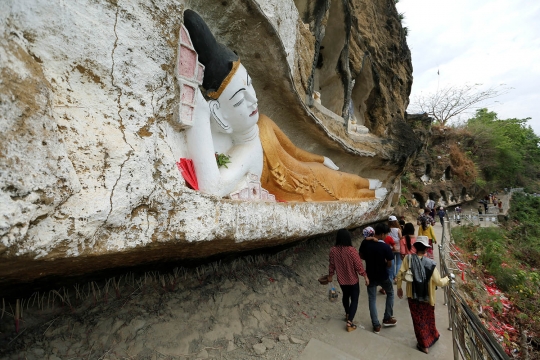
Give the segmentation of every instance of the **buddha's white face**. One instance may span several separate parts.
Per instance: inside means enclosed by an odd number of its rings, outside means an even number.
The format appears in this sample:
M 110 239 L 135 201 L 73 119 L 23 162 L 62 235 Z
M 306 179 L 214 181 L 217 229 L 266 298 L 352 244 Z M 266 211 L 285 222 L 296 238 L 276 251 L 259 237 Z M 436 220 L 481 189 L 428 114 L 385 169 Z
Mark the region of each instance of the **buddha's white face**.
M 258 107 L 258 102 L 254 88 L 253 89 L 251 78 L 241 63 L 230 82 L 218 99 L 219 105 L 218 113 L 223 121 L 230 126 L 233 132 L 242 132 L 251 129 L 257 123 L 259 118 Z

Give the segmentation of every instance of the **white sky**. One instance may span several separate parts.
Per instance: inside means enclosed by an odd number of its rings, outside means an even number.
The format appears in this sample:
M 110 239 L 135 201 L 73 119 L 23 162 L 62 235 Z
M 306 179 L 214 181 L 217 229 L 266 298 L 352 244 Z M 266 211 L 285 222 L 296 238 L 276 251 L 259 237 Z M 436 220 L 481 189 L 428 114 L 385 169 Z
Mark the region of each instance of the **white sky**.
M 404 26 L 409 28 L 408 42 L 412 55 L 414 78 L 411 97 L 422 92 L 428 93 L 436 90 L 438 86 L 482 83 L 485 88 L 504 84 L 514 89 L 507 94 L 487 102 L 485 107 L 497 113 L 500 119 L 532 117 L 528 123 L 534 130 L 540 136 L 540 0 L 534 0 L 400 0 L 397 5 L 398 11 L 405 14 Z

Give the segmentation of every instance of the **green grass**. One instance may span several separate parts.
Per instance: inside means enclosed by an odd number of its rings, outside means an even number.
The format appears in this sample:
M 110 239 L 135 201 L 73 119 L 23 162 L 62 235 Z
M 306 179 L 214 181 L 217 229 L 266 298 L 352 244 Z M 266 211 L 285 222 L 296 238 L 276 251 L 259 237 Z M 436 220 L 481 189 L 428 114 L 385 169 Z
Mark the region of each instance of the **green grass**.
M 472 226 L 456 227 L 452 229 L 452 235 L 456 243 L 462 250 L 465 256 L 470 257 L 474 254 L 478 254 L 477 266 L 494 277 L 498 287 L 507 293 L 521 313 L 515 319 L 523 327 L 531 330 L 540 336 L 540 303 L 536 297 L 540 292 L 540 198 L 517 193 L 512 197 L 509 215 L 509 221 L 507 227 L 488 227 L 484 228 Z M 495 308 L 499 304 L 490 304 Z

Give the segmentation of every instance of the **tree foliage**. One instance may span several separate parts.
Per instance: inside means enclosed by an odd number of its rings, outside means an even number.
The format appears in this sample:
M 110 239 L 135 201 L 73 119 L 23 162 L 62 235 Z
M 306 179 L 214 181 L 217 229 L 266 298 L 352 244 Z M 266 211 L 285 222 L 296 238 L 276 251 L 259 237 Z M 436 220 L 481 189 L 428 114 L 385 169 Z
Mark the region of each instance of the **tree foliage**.
M 411 103 L 413 110 L 422 113 L 426 113 L 442 125 L 446 125 L 451 119 L 459 115 L 478 108 L 484 101 L 495 98 L 508 92 L 510 88 L 503 86 L 493 87 L 483 90 L 481 88 L 481 84 L 477 84 L 471 85 L 468 84 L 459 86 L 452 85 L 439 89 L 433 93 L 422 94 L 414 98 Z
M 465 126 L 470 137 L 467 146 L 484 178 L 493 187 L 530 186 L 537 189 L 540 177 L 540 139 L 526 122 L 531 118 L 521 119 L 514 118 L 502 120 L 498 118 L 496 113 L 483 108 L 476 111 L 475 116 L 468 120 Z

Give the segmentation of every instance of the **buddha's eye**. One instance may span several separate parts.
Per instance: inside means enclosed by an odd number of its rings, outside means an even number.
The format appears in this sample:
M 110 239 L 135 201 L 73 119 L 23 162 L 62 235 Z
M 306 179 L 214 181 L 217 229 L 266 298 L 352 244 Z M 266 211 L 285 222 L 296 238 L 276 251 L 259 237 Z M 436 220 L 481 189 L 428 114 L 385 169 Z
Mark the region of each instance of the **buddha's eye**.
M 233 107 L 237 107 L 244 102 L 245 99 L 243 97 L 242 99 L 233 105 Z

